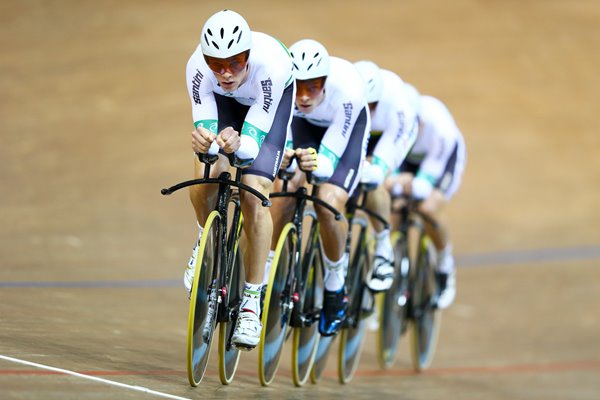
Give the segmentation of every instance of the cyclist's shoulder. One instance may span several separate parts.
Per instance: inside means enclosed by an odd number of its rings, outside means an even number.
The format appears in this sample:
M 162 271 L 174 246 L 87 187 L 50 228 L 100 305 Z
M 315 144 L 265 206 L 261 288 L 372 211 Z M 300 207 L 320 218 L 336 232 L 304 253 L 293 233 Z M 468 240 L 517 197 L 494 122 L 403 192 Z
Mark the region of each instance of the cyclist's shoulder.
M 342 58 L 330 56 L 330 72 L 324 85 L 329 96 L 341 103 L 345 103 L 349 102 L 358 103 L 367 103 L 364 101 L 366 90 L 365 85 L 357 70 L 351 62 Z
M 265 33 L 252 31 L 253 45 L 250 54 L 250 58 L 249 62 L 257 76 L 260 80 L 269 78 L 283 80 L 287 82 L 290 80 L 292 68 L 292 60 L 286 47 L 279 40 L 272 36 Z

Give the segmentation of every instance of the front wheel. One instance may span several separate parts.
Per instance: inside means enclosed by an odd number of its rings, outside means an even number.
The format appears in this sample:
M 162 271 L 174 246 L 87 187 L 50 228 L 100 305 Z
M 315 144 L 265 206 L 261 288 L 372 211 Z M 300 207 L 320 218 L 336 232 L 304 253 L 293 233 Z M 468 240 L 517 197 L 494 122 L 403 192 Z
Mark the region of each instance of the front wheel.
M 292 346 L 292 378 L 295 385 L 299 387 L 305 384 L 309 377 L 314 361 L 320 336 L 318 330 L 318 324 L 316 320 L 316 309 L 317 297 L 323 290 L 322 286 L 318 284 L 318 279 L 315 265 L 314 261 L 309 270 L 306 283 L 305 295 L 303 303 L 304 307 L 303 314 L 308 316 L 315 314 L 314 320 L 306 326 L 298 327 L 294 328 Z
M 263 325 L 259 346 L 259 378 L 262 385 L 267 386 L 272 382 L 279 366 L 283 346 L 286 339 L 292 311 L 291 274 L 293 269 L 296 252 L 297 240 L 296 230 L 293 224 L 289 223 L 284 227 L 276 247 L 263 304 L 261 321 Z
M 235 263 L 232 272 L 231 281 L 228 287 L 228 308 L 230 312 L 228 320 L 219 324 L 219 375 L 222 384 L 227 385 L 232 382 L 237 369 L 240 357 L 240 350 L 231 344 L 231 340 L 237 319 L 238 311 L 242 299 L 244 286 L 244 268 L 240 252 L 236 248 Z
M 423 371 L 429 367 L 433 358 L 435 352 L 441 321 L 441 312 L 437 309 L 435 305 L 437 293 L 437 287 L 434 270 L 435 266 L 433 262 L 435 249 L 430 241 L 423 237 L 420 243 L 420 249 L 414 276 L 412 294 L 413 320 L 410 331 L 411 335 L 411 352 L 413 368 L 417 371 Z
M 213 210 L 207 219 L 200 242 L 190 300 L 188 318 L 187 353 L 186 362 L 189 382 L 191 386 L 197 386 L 201 381 L 205 372 L 209 357 L 212 340 L 217 321 L 218 292 L 219 252 L 219 240 L 220 214 Z
M 408 277 L 410 265 L 405 243 L 399 232 L 395 232 L 391 237 L 394 251 L 395 267 L 395 274 L 394 281 L 390 289 L 382 294 L 382 300 L 379 305 L 379 328 L 377 334 L 377 353 L 380 366 L 385 369 L 393 366 L 397 357 L 398 346 L 401 335 L 406 331 L 408 321 L 407 316 L 408 292 Z

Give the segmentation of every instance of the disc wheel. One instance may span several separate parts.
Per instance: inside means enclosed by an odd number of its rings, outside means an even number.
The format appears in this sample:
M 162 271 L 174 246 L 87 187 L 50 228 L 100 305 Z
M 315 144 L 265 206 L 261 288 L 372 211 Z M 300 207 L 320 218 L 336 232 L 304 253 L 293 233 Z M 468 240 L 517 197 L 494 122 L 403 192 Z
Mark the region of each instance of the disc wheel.
M 379 364 L 383 368 L 391 368 L 395 362 L 397 357 L 399 341 L 401 336 L 406 330 L 408 321 L 407 316 L 407 295 L 409 264 L 409 260 L 398 232 L 392 235 L 392 242 L 394 251 L 395 263 L 395 276 L 394 281 L 390 289 L 382 294 L 382 300 L 379 305 L 379 328 L 377 334 L 377 352 Z
M 237 319 L 239 305 L 242 299 L 244 284 L 244 268 L 239 251 L 236 251 L 235 264 L 232 272 L 231 281 L 228 286 L 228 309 L 231 310 L 228 320 L 219 324 L 219 370 L 220 380 L 222 384 L 227 385 L 232 382 L 236 372 L 240 357 L 240 352 L 236 347 L 231 345 L 231 340 Z
M 218 244 L 220 220 L 219 212 L 214 211 L 208 216 L 200 242 L 196 263 L 195 272 L 190 298 L 188 318 L 187 353 L 186 362 L 189 382 L 191 386 L 197 386 L 201 381 L 205 372 L 209 357 L 212 340 L 217 321 L 217 300 L 219 263 L 218 258 L 219 251 Z M 213 318 L 208 318 L 211 313 Z M 209 313 L 210 308 L 214 311 Z
M 267 386 L 272 382 L 277 372 L 284 343 L 288 336 L 289 326 L 292 310 L 291 275 L 293 271 L 296 249 L 297 237 L 294 225 L 289 223 L 283 229 L 276 247 L 263 304 L 261 320 L 263 327 L 259 344 L 259 378 L 262 385 Z
M 311 367 L 310 379 L 313 384 L 316 384 L 321 378 L 326 368 L 327 364 L 327 359 L 329 355 L 331 349 L 336 336 L 320 336 L 318 344 L 314 362 L 312 368 Z
M 413 296 L 412 302 L 413 308 L 413 322 L 410 329 L 411 335 L 411 355 L 413 367 L 416 371 L 423 371 L 429 367 L 433 358 L 435 352 L 441 321 L 441 313 L 435 306 L 435 301 L 437 294 L 437 288 L 435 280 L 432 260 L 433 246 L 426 240 L 421 241 L 421 250 L 417 259 L 417 267 L 414 275 Z

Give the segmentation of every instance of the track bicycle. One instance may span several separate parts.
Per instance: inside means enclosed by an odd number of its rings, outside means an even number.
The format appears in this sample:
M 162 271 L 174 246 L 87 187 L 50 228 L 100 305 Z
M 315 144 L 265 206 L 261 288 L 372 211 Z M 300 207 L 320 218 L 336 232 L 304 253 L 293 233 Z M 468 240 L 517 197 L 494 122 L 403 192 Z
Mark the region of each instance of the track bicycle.
M 355 194 L 350 198 L 346 206 L 346 215 L 349 225 L 348 237 L 346 245 L 346 252 L 350 255 L 349 268 L 346 274 L 346 284 L 348 295 L 348 305 L 345 318 L 339 335 L 338 358 L 338 381 L 344 384 L 350 382 L 358 366 L 366 331 L 366 319 L 374 310 L 374 293 L 367 287 L 366 282 L 373 265 L 373 259 L 372 244 L 370 232 L 369 217 L 375 218 L 381 222 L 386 230 L 390 225 L 383 217 L 367 208 L 366 204 L 368 193 L 376 188 L 376 185 L 361 183 Z M 321 337 L 316 360 L 311 373 L 311 379 L 313 383 L 317 383 L 325 369 L 327 358 L 335 337 Z
M 315 211 L 306 207 L 308 202 L 323 207 L 335 215 L 337 221 L 343 216 L 330 205 L 316 197 L 319 183 L 313 177 L 311 173 L 307 171 L 307 181 L 313 184 L 311 195 L 303 185 L 294 192 L 287 190 L 289 180 L 293 177 L 294 173 L 283 170 L 278 173 L 284 184 L 281 192 L 271 193 L 269 198 L 291 198 L 295 200 L 293 215 L 290 221 L 284 226 L 277 243 L 268 281 L 262 315 L 263 328 L 259 348 L 259 378 L 263 386 L 269 385 L 273 380 L 278 368 L 284 342 L 292 334 L 292 378 L 295 386 L 302 386 L 308 379 L 319 340 L 318 323 L 323 302 L 323 261 L 318 223 Z M 304 228 L 308 228 L 308 234 L 304 233 Z
M 219 373 L 222 384 L 228 384 L 233 380 L 238 364 L 240 355 L 239 350 L 231 341 L 238 315 L 244 288 L 244 275 L 240 252 L 238 252 L 243 222 L 238 191 L 243 190 L 259 198 L 264 207 L 271 206 L 270 201 L 258 191 L 240 182 L 243 169 L 248 163 L 233 154 L 228 155 L 230 165 L 236 168 L 234 180 L 231 180 L 231 172 L 221 172 L 218 178 L 210 178 L 210 168 L 218 159 L 219 155 L 198 154 L 199 160 L 205 164 L 204 177 L 182 182 L 161 191 L 164 196 L 191 185 L 218 184 L 218 193 L 215 207 L 206 220 L 199 247 L 189 305 L 186 363 L 189 383 L 194 387 L 198 385 L 204 376 L 217 323 L 219 323 Z
M 379 313 L 379 329 L 377 335 L 377 351 L 379 362 L 382 368 L 388 368 L 393 365 L 397 357 L 398 343 L 401 336 L 409 330 L 412 366 L 417 371 L 421 371 L 429 367 L 434 355 L 441 322 L 441 312 L 436 306 L 439 290 L 436 278 L 436 250 L 431 240 L 425 232 L 425 223 L 436 224 L 433 220 L 418 210 L 419 201 L 411 197 L 402 196 L 402 207 L 391 210 L 399 216 L 399 228 L 392 233 L 392 242 L 395 259 L 395 278 L 391 288 L 384 294 Z

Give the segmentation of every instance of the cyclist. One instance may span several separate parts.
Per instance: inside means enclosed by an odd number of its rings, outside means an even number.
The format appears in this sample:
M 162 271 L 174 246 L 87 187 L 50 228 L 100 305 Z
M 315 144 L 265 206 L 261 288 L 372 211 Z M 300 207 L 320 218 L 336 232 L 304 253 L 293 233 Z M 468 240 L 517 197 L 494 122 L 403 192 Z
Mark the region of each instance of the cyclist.
M 410 102 L 402 79 L 392 71 L 381 69 L 372 61 L 364 60 L 354 63 L 366 84 L 367 90 L 367 101 L 369 105 L 371 120 L 371 137 L 369 141 L 367 152 L 368 160 L 365 164 L 361 181 L 378 186 L 369 194 L 366 206 L 389 221 L 391 212 L 391 199 L 390 194 L 382 184 L 387 175 L 399 167 L 416 140 L 418 127 L 416 111 Z M 390 288 L 394 279 L 393 254 L 390 237 L 390 230 L 385 228 L 378 220 L 372 218 L 371 222 L 375 229 L 375 255 L 374 264 L 370 279 L 367 284 L 373 292 L 383 291 Z
M 219 159 L 211 169 L 211 178 L 230 168 L 225 154 L 234 152 L 245 167 L 241 181 L 267 196 L 272 190 L 273 180 L 281 162 L 292 111 L 295 87 L 292 71 L 292 62 L 288 52 L 281 42 L 266 34 L 252 31 L 243 17 L 231 10 L 222 10 L 210 17 L 203 27 L 199 44 L 187 63 L 187 83 L 195 128 L 192 134 L 192 148 L 195 153 L 220 153 Z M 272 220 L 268 209 L 262 207 L 258 199 L 241 191 L 240 196 L 247 246 L 253 250 L 244 253 L 245 277 L 245 290 L 236 327 L 231 341 L 243 349 L 251 349 L 258 344 L 262 327 L 259 319 L 261 285 L 272 232 Z M 203 223 L 214 206 L 217 185 L 195 185 L 189 190 L 199 227 L 199 236 L 184 275 L 184 281 L 187 291 L 191 289 Z M 194 173 L 196 178 L 203 177 L 204 165 L 194 156 Z M 209 310 L 209 318 L 214 317 L 214 310 Z
M 406 84 L 412 103 L 418 111 L 419 130 L 416 142 L 399 169 L 399 173 L 387 179 L 385 185 L 393 195 L 408 194 L 423 200 L 419 206 L 420 210 L 434 220 L 436 224 L 426 224 L 426 229 L 437 250 L 437 277 L 440 288 L 440 295 L 436 305 L 442 309 L 447 308 L 454 300 L 456 292 L 455 268 L 452 247 L 447 231 L 440 221 L 439 216 L 441 210 L 456 192 L 459 187 L 466 162 L 466 150 L 463 137 L 447 107 L 439 99 L 429 96 L 422 96 L 411 84 Z
M 365 87 L 357 71 L 349 61 L 335 57 L 330 57 L 325 47 L 319 42 L 309 39 L 303 39 L 293 44 L 290 49 L 293 60 L 297 90 L 294 115 L 288 140 L 288 147 L 295 150 L 286 149 L 285 159 L 282 167 L 287 166 L 291 157 L 295 155 L 301 170 L 312 171 L 313 177 L 322 182 L 318 196 L 343 214 L 346 202 L 359 182 L 361 165 L 364 159 L 369 129 L 369 116 L 365 96 Z M 345 249 L 349 221 L 343 219 L 337 222 L 331 212 L 315 206 L 320 226 L 320 233 L 324 250 L 325 275 L 324 280 L 324 302 L 319 324 L 319 332 L 325 336 L 335 335 L 343 321 L 347 304 L 345 277 L 349 261 Z M 271 210 L 275 224 L 274 247 L 279 233 L 290 216 L 290 200 L 276 199 Z M 305 183 L 306 175 L 297 170 L 287 189 L 294 190 Z

